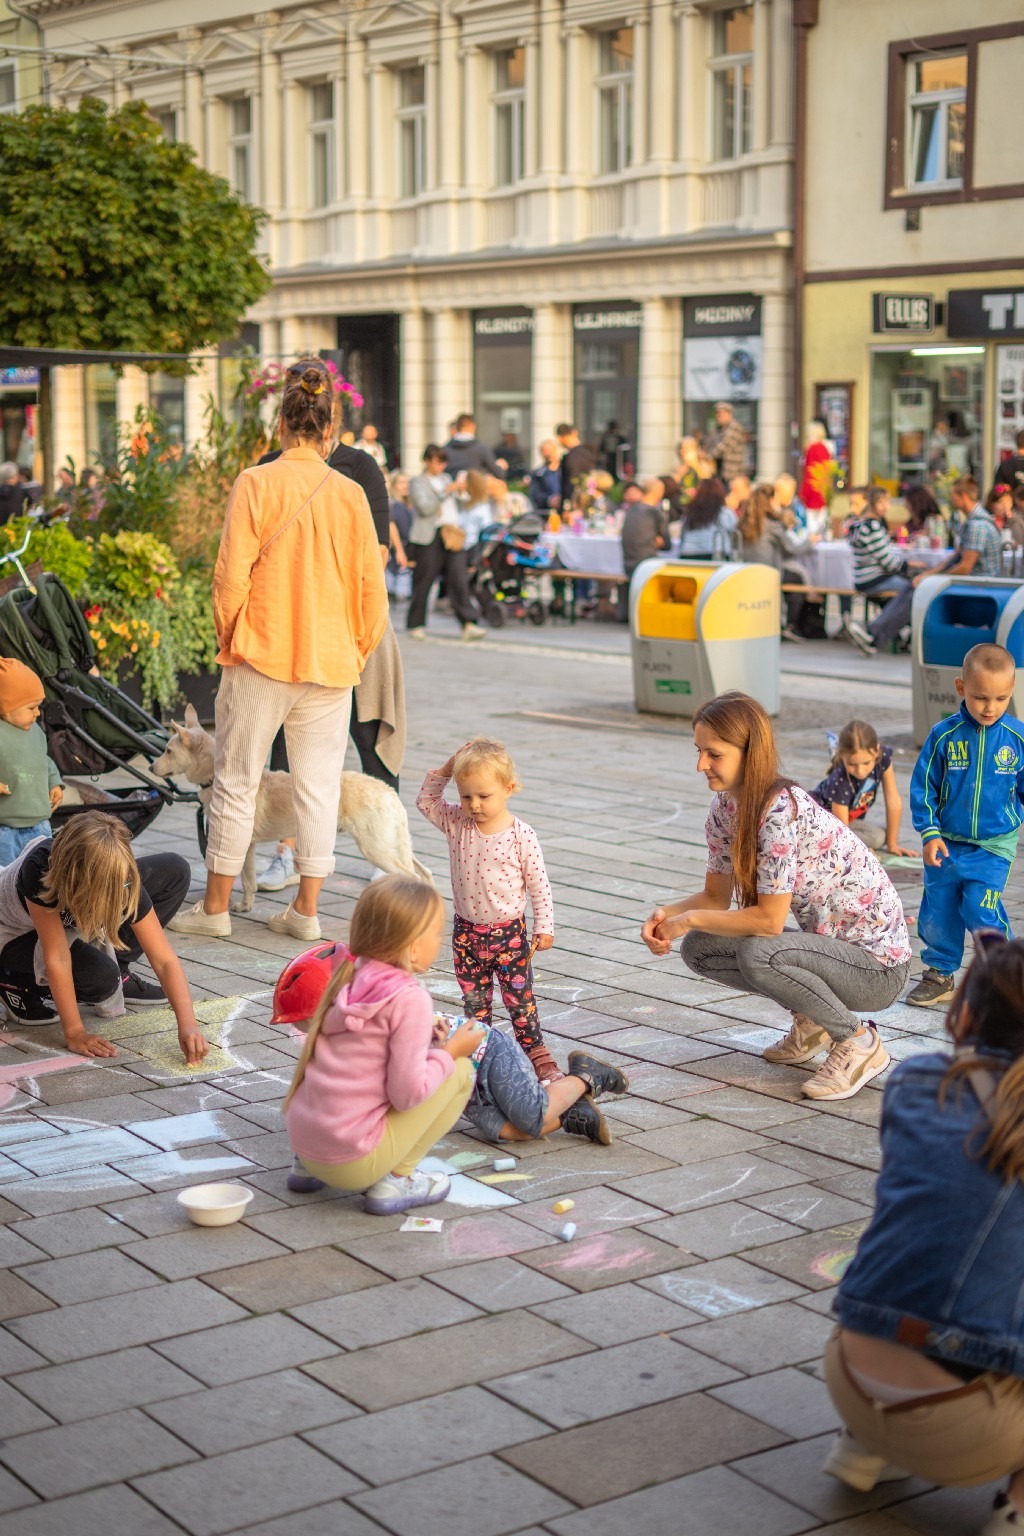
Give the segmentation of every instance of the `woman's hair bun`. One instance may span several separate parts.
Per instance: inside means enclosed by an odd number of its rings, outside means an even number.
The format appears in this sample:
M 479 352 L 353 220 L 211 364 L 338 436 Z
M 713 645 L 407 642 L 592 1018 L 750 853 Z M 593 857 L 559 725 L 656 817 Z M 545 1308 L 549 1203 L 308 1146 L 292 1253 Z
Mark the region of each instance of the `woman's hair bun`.
M 317 395 L 324 393 L 327 387 L 325 375 L 322 371 L 312 367 L 307 367 L 303 373 L 299 382 L 301 388 L 306 394 Z

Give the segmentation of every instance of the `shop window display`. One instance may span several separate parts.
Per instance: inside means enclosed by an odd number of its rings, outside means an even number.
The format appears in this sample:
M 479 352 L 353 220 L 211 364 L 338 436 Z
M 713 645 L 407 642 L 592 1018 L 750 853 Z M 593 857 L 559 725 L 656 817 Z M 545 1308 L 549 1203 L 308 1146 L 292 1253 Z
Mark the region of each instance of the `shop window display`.
M 875 479 L 889 483 L 895 492 L 914 482 L 932 483 L 948 474 L 982 476 L 982 434 L 984 418 L 984 348 L 935 348 L 875 352 L 872 356 L 869 465 Z

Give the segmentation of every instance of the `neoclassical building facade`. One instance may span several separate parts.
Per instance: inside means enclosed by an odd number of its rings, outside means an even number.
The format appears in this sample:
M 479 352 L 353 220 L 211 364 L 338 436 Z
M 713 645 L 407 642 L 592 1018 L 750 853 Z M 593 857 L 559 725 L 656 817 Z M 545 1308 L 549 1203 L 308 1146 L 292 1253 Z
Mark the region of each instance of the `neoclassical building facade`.
M 53 48 L 97 46 L 138 61 L 79 60 L 50 64 L 52 99 L 73 105 L 86 95 L 144 99 L 168 136 L 191 143 L 200 161 L 269 214 L 263 241 L 274 288 L 246 319 L 245 337 L 268 359 L 310 348 L 332 352 L 362 391 L 392 458 L 410 465 L 460 410 L 475 408 L 486 439 L 515 434 L 528 458 L 558 420 L 575 419 L 586 435 L 618 443 L 622 457 L 649 472 L 670 464 L 680 432 L 707 422 L 715 399 L 729 397 L 749 428 L 759 470 L 775 473 L 790 457 L 791 181 L 793 153 L 792 0 L 760 0 L 725 6 L 710 0 L 464 0 L 285 5 L 255 16 L 238 11 L 235 0 L 21 0 Z M 211 356 L 182 388 L 169 380 L 68 374 L 57 388 L 58 450 L 86 457 L 148 390 L 189 440 L 201 427 L 203 398 L 230 383 L 231 358 Z

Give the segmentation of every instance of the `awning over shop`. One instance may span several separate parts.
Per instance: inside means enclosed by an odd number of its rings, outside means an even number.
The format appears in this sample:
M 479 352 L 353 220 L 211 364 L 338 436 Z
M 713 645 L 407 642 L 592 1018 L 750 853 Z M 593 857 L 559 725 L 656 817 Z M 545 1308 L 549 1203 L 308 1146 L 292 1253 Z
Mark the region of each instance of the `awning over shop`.
M 126 366 L 160 362 L 188 362 L 188 354 L 176 353 L 141 353 L 118 351 L 59 349 L 11 346 L 0 344 L 0 368 L 39 368 L 99 364 L 122 365 Z

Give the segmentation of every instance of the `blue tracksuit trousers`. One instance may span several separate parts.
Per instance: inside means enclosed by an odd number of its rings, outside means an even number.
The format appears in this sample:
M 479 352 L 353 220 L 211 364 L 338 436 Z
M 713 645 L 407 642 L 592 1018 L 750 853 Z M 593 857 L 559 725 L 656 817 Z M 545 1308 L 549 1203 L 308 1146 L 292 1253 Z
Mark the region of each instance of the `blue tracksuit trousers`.
M 938 867 L 924 867 L 924 892 L 918 919 L 918 928 L 923 944 L 922 955 L 925 964 L 944 975 L 954 975 L 962 963 L 966 932 L 985 927 L 1002 930 L 1009 939 L 1012 935 L 1001 898 L 1011 867 L 1008 861 L 974 844 L 947 840 L 949 855 Z

